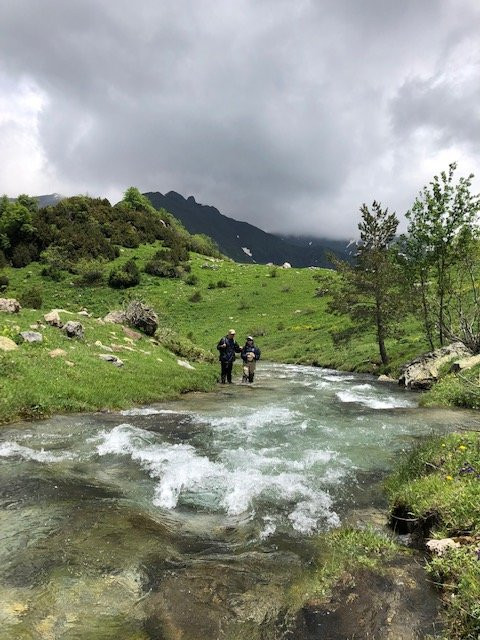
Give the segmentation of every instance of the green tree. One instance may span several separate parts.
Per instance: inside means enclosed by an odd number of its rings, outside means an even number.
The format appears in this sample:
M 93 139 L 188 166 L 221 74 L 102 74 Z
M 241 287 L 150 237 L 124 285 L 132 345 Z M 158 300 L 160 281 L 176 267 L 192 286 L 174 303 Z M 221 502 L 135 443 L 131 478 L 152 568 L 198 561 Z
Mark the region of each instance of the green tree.
M 370 210 L 364 203 L 360 209 L 361 221 L 358 226 L 361 242 L 353 265 L 333 257 L 331 258 L 342 276 L 338 286 L 334 290 L 330 307 L 331 311 L 347 314 L 354 322 L 357 329 L 367 326 L 374 328 L 382 364 L 388 366 L 389 360 L 385 342 L 397 320 L 401 311 L 400 270 L 395 258 L 394 244 L 398 221 L 395 213 L 388 213 L 388 209 L 382 209 L 381 204 L 374 201 Z
M 451 163 L 447 172 L 443 172 L 424 187 L 406 215 L 409 222 L 407 236 L 404 242 L 404 256 L 411 284 L 418 286 L 421 293 L 424 325 L 427 337 L 433 347 L 433 331 L 435 327 L 438 332 L 438 342 L 443 346 L 445 339 L 445 325 L 448 301 L 455 286 L 452 277 L 459 254 L 464 252 L 465 247 L 472 235 L 480 208 L 480 195 L 471 195 L 472 174 L 455 182 L 454 175 L 457 163 Z

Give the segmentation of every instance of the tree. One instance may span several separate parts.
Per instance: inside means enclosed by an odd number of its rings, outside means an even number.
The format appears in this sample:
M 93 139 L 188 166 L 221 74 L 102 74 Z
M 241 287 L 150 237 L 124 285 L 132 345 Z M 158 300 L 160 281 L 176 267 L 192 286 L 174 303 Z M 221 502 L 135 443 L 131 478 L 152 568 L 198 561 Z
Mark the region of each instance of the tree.
M 451 163 L 448 172 L 443 172 L 424 187 L 406 215 L 409 222 L 407 239 L 404 244 L 404 252 L 409 274 L 419 286 L 421 292 L 424 324 L 428 339 L 433 347 L 433 328 L 437 328 L 439 344 L 443 346 L 445 339 L 445 320 L 448 298 L 453 289 L 452 274 L 459 255 L 465 248 L 465 244 L 472 235 L 480 208 L 480 195 L 471 195 L 470 191 L 473 174 L 455 183 L 454 178 L 457 163 Z
M 361 243 L 353 265 L 333 258 L 335 264 L 342 276 L 339 286 L 334 292 L 329 308 L 335 312 L 346 313 L 359 326 L 371 326 L 375 328 L 378 347 L 383 365 L 388 365 L 389 361 L 385 341 L 399 316 L 400 310 L 399 268 L 393 248 L 398 222 L 395 213 L 388 214 L 388 209 L 383 210 L 380 203 L 374 201 L 370 210 L 364 203 L 360 209 L 362 219 L 359 225 Z

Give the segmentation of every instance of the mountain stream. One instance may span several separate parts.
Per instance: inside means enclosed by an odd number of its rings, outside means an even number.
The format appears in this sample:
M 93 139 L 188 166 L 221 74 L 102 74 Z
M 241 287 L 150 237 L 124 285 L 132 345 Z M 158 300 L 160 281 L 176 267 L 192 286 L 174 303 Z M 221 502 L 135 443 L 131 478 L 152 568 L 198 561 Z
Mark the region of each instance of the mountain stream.
M 0 432 L 0 627 L 3 640 L 43 639 L 114 640 L 214 640 L 218 638 L 290 638 L 281 623 L 291 584 L 300 577 L 314 555 L 315 535 L 349 520 L 363 511 L 384 507 L 380 484 L 400 453 L 430 433 L 442 433 L 475 420 L 471 412 L 419 409 L 417 395 L 375 381 L 372 377 L 301 366 L 259 363 L 255 385 L 228 385 L 211 394 L 190 394 L 175 402 L 118 412 L 62 416 L 35 423 L 19 423 L 6 426 Z

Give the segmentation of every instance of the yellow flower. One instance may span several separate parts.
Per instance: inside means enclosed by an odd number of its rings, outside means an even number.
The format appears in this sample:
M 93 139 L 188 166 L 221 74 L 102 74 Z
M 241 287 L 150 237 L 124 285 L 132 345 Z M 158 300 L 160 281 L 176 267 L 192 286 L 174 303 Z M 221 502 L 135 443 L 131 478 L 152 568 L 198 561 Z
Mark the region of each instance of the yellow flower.
M 453 480 L 453 477 L 451 475 L 447 475 L 446 478 L 446 480 L 451 481 Z
M 464 445 L 460 445 L 459 448 L 459 450 L 464 451 L 468 448 Z
M 443 442 L 441 446 L 443 447 L 446 447 L 446 444 L 444 443 Z

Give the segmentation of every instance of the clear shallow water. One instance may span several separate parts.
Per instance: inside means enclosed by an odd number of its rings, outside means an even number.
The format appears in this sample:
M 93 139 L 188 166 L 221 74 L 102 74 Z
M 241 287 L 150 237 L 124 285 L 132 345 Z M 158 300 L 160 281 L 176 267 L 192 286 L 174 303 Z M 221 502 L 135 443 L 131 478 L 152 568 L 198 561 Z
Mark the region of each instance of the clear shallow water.
M 378 482 L 403 449 L 411 447 L 413 441 L 431 433 L 442 433 L 459 424 L 476 424 L 476 416 L 468 412 L 418 409 L 417 396 L 390 385 L 379 385 L 372 378 L 314 368 L 260 363 L 255 386 L 231 385 L 211 394 L 191 394 L 178 402 L 115 413 L 59 417 L 44 422 L 6 426 L 0 435 L 0 532 L 3 542 L 0 551 L 0 573 L 6 638 L 30 637 L 27 630 L 36 629 L 37 637 L 88 638 L 93 625 L 98 638 L 114 638 L 121 628 L 123 638 L 156 638 L 170 625 L 185 638 L 215 638 L 222 615 L 234 629 L 256 616 L 262 620 L 261 605 L 272 607 L 272 588 L 279 603 L 284 589 L 308 557 L 311 534 L 339 525 L 352 509 L 379 502 Z M 215 598 L 219 601 L 217 615 L 210 614 Z M 186 597 L 190 605 L 175 609 Z

